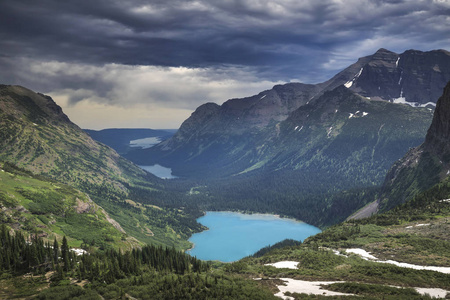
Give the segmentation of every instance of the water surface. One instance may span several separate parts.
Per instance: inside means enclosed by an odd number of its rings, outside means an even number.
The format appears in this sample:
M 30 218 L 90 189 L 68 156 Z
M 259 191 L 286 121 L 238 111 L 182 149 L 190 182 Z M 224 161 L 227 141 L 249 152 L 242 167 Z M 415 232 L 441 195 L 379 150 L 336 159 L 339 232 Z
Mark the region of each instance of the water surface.
M 152 147 L 157 144 L 161 142 L 161 139 L 158 137 L 147 137 L 149 138 L 145 138 L 133 140 L 129 141 L 130 147 L 138 147 L 142 149 L 147 149 Z
M 156 164 L 155 165 L 149 166 L 144 166 L 140 165 L 139 167 L 154 175 L 163 179 L 170 179 L 179 178 L 176 176 L 172 175 L 172 171 L 171 168 L 164 167 L 160 165 Z
M 320 232 L 320 229 L 311 225 L 290 219 L 280 218 L 274 215 L 256 214 L 251 215 L 232 212 L 207 212 L 205 216 L 200 217 L 197 221 L 209 228 L 209 230 L 195 234 L 188 240 L 194 243 L 194 248 L 188 251 L 188 253 L 202 260 L 218 260 L 224 262 L 230 262 L 235 261 L 252 254 L 265 246 L 272 245 L 285 239 L 303 240 L 310 236 Z

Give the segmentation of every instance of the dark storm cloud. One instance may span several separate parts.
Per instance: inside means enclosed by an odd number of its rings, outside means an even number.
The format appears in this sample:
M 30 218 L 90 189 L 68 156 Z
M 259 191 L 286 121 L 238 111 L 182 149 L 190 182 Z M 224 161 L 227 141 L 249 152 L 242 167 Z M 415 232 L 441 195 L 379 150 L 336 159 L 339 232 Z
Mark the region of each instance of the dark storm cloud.
M 310 69 L 314 77 L 320 65 L 326 63 L 336 51 L 345 52 L 346 47 L 353 47 L 356 43 L 390 37 L 408 37 L 411 45 L 373 45 L 372 47 L 384 47 L 394 51 L 436 45 L 436 41 L 442 41 L 444 36 L 449 37 L 449 15 L 448 0 L 424 1 L 343 1 L 310 1 L 216 0 L 117 1 L 51 0 L 15 0 L 0 2 L 0 52 L 6 56 L 95 64 L 99 65 L 109 63 L 140 65 L 207 67 L 227 64 L 251 66 L 261 71 L 261 77 L 286 80 L 303 76 Z

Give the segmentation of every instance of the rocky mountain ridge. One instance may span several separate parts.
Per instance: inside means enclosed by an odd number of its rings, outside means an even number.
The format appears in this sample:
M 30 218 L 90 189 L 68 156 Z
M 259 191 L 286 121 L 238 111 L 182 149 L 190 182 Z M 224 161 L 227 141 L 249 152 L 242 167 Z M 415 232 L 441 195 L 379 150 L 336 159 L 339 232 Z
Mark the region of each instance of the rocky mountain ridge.
M 279 130 L 277 124 L 281 125 L 289 116 L 308 104 L 314 104 L 326 91 L 330 91 L 342 85 L 351 91 L 372 100 L 385 100 L 391 102 L 406 103 L 412 106 L 427 106 L 432 108 L 439 96 L 442 88 L 450 78 L 450 53 L 444 50 L 437 50 L 426 52 L 411 50 L 398 54 L 381 48 L 375 54 L 358 59 L 358 61 L 342 71 L 326 82 L 318 84 L 289 83 L 284 85 L 277 85 L 273 89 L 262 92 L 257 95 L 241 99 L 231 99 L 220 105 L 209 103 L 200 106 L 182 125 L 177 133 L 170 139 L 147 151 L 139 151 L 127 157 L 138 162 L 160 163 L 172 166 L 191 162 L 204 155 L 211 156 L 213 152 L 218 151 L 217 160 L 221 160 L 225 149 L 229 152 L 234 152 L 239 140 L 245 139 L 252 140 L 254 136 L 263 132 L 270 136 Z
M 406 103 L 415 106 L 434 105 L 441 94 L 442 88 L 449 80 L 450 72 L 450 52 L 443 50 L 435 50 L 427 52 L 423 52 L 415 50 L 408 50 L 401 54 L 397 54 L 385 49 L 380 49 L 372 56 L 370 61 L 366 64 L 355 74 L 353 78 L 345 83 L 345 86 L 363 96 L 373 99 L 380 99 L 389 101 Z

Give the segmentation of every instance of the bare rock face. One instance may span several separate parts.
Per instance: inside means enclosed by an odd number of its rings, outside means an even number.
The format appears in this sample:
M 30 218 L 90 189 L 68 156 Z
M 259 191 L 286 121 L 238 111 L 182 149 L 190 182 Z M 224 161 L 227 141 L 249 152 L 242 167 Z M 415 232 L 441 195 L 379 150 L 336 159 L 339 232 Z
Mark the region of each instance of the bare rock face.
M 411 50 L 406 51 L 400 55 L 385 49 L 379 49 L 371 58 L 369 62 L 361 67 L 349 88 L 363 96 L 375 99 L 380 99 L 390 101 L 404 101 L 420 105 L 435 103 L 441 94 L 444 86 L 450 79 L 450 52 L 443 50 L 437 50 L 426 52 Z
M 76 211 L 78 214 L 87 213 L 94 213 L 95 211 L 95 206 L 92 200 L 91 200 L 88 202 L 84 202 L 77 198 L 76 201 L 77 205 L 74 207 Z
M 450 81 L 445 88 L 442 96 L 438 100 L 433 119 L 432 123 L 427 133 L 426 140 L 424 145 L 426 149 L 438 155 L 447 162 L 449 160 L 448 156 L 450 153 Z
M 379 49 L 372 57 L 370 61 L 359 70 L 359 75 L 350 87 L 354 91 L 365 97 L 378 98 L 385 100 L 390 100 L 399 96 L 401 91 L 401 86 L 399 82 L 402 75 L 402 70 L 398 67 L 399 55 L 385 49 Z
M 394 164 L 386 176 L 383 188 L 383 195 L 381 198 L 382 210 L 387 210 L 406 201 L 416 193 L 427 189 L 447 177 L 450 173 L 450 81 L 444 89 L 442 96 L 438 99 L 431 126 L 427 132 L 425 142 L 420 146 L 410 150 L 405 156 Z

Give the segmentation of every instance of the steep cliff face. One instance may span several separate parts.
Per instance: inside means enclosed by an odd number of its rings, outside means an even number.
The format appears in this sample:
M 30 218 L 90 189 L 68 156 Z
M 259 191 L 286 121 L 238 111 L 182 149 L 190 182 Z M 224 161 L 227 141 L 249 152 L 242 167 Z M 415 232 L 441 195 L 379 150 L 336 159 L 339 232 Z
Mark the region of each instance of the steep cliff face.
M 378 99 L 389 100 L 396 98 L 400 95 L 401 87 L 399 83 L 402 72 L 398 64 L 400 56 L 393 52 L 384 49 L 380 49 L 372 56 L 370 61 L 361 68 L 352 80 L 346 83 L 345 86 L 358 93 L 363 96 Z
M 363 96 L 373 99 L 379 99 L 396 102 L 406 102 L 412 105 L 417 106 L 433 105 L 442 93 L 442 89 L 450 79 L 450 53 L 444 50 L 437 50 L 426 52 L 411 50 L 406 51 L 400 55 L 385 49 L 380 49 L 373 55 L 368 63 L 362 66 L 360 70 L 355 74 L 353 79 L 347 82 L 346 86 Z
M 432 123 L 427 133 L 426 139 L 424 145 L 425 150 L 433 152 L 446 162 L 450 162 L 450 157 L 448 157 L 450 153 L 450 81 L 445 88 L 443 94 L 439 99 L 437 103 Z
M 418 192 L 425 190 L 447 177 L 450 173 L 450 81 L 446 86 L 442 95 L 438 100 L 431 125 L 427 133 L 424 143 L 418 147 L 410 150 L 404 157 L 393 165 L 386 177 L 383 188 L 383 194 L 381 200 L 380 206 L 382 210 L 387 210 L 410 199 Z

